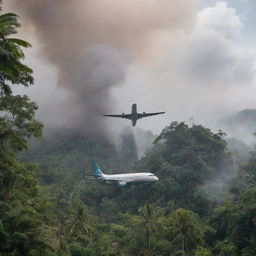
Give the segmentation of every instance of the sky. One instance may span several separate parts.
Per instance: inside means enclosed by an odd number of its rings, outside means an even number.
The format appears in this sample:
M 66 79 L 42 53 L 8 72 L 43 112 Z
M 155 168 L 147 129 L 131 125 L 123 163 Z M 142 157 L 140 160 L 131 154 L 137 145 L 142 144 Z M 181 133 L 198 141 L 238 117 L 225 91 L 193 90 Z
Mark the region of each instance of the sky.
M 32 43 L 33 48 L 26 50 L 26 61 L 34 70 L 35 83 L 30 89 L 17 88 L 15 93 L 26 93 L 39 104 L 38 118 L 49 128 L 57 129 L 74 127 L 78 131 L 100 134 L 106 129 L 108 134 L 117 134 L 128 125 L 130 121 L 102 117 L 101 114 L 114 114 L 131 112 L 131 103 L 137 103 L 139 112 L 166 111 L 166 114 L 138 120 L 137 127 L 158 133 L 173 121 L 185 121 L 189 123 L 203 124 L 215 130 L 219 130 L 219 121 L 227 115 L 246 108 L 256 109 L 256 85 L 255 81 L 256 59 L 256 4 L 255 0 L 234 0 L 230 1 L 200 0 L 179 0 L 174 1 L 162 0 L 124 0 L 78 1 L 56 0 L 18 0 L 4 0 L 4 12 L 13 11 L 19 14 L 23 25 L 18 36 Z

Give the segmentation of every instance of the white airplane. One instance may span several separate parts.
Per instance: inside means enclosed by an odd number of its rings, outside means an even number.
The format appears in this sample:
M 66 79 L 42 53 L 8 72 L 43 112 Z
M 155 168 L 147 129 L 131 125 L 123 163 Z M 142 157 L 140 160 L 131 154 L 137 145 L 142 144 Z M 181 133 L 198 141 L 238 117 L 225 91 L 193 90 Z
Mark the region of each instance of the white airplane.
M 140 173 L 134 173 L 118 174 L 114 174 L 108 175 L 103 173 L 97 163 L 94 161 L 92 165 L 93 165 L 93 170 L 94 174 L 93 174 L 96 179 L 101 180 L 104 182 L 109 183 L 116 183 L 120 186 L 124 186 L 128 183 L 139 182 L 154 182 L 160 180 L 153 174 L 148 172 Z

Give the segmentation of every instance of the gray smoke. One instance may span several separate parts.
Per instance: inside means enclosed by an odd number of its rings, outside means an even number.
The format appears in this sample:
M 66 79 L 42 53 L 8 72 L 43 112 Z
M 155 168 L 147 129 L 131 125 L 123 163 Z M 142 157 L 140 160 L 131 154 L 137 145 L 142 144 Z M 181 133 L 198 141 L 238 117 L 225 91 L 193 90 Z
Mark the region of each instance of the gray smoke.
M 110 110 L 112 100 L 109 94 L 109 89 L 123 79 L 125 72 L 125 67 L 128 62 L 128 55 L 123 51 L 108 45 L 98 43 L 92 44 L 88 43 L 88 33 L 84 23 L 76 13 L 81 2 L 77 6 L 66 1 L 42 1 L 19 1 L 15 3 L 34 26 L 39 40 L 42 44 L 42 54 L 52 63 L 57 67 L 58 77 L 57 85 L 69 91 L 62 107 L 61 115 L 65 116 L 65 130 L 70 128 L 89 133 L 104 134 L 107 129 L 103 129 L 104 125 L 99 125 L 100 114 Z M 64 117 L 56 116 L 56 119 Z M 49 111 L 48 115 L 52 115 Z
M 148 130 L 147 131 L 140 128 L 136 128 L 134 131 L 134 135 L 137 147 L 138 155 L 138 159 L 139 159 L 146 155 L 153 147 L 153 143 L 157 136 L 152 133 L 152 131 Z
M 137 126 L 158 133 L 173 120 L 186 121 L 192 117 L 195 122 L 217 130 L 222 127 L 219 120 L 230 114 L 245 108 L 255 108 L 255 48 L 248 46 L 244 36 L 244 20 L 233 7 L 231 1 L 229 5 L 223 1 L 214 1 L 210 7 L 198 9 L 199 0 L 188 1 L 150 0 L 111 0 L 89 1 L 79 0 L 74 1 L 62 0 L 8 0 L 9 10 L 18 12 L 21 17 L 24 30 L 29 31 L 29 36 L 23 37 L 29 41 L 35 34 L 38 40 L 35 46 L 47 60 L 38 61 L 36 72 L 40 71 L 40 76 L 36 83 L 41 85 L 41 89 L 35 86 L 36 101 L 41 93 L 39 115 L 46 126 L 58 124 L 58 128 L 69 127 L 89 133 L 104 134 L 108 127 L 112 134 L 118 134 L 129 121 L 100 117 L 104 113 L 120 113 L 130 111 L 131 103 L 137 102 L 139 111 L 167 111 L 166 115 L 144 119 L 138 122 Z M 43 86 L 54 81 L 47 77 L 50 69 L 56 69 L 58 87 L 50 96 L 49 86 Z M 48 69 L 42 80 L 42 68 Z M 43 91 L 48 89 L 49 93 Z
M 49 117 L 52 113 L 58 113 L 57 119 L 65 119 L 60 123 L 66 127 L 89 133 L 104 134 L 107 129 L 101 114 L 116 111 L 120 112 L 115 108 L 115 101 L 111 96 L 111 91 L 114 86 L 119 85 L 124 81 L 128 65 L 135 62 L 142 62 L 150 57 L 152 50 L 156 46 L 155 41 L 161 41 L 163 31 L 174 31 L 178 29 L 189 30 L 196 14 L 191 10 L 196 8 L 198 0 L 188 2 L 184 0 L 170 4 L 168 0 L 155 1 L 151 0 L 144 0 L 140 1 L 130 0 L 119 1 L 113 0 L 104 1 L 80 0 L 73 1 L 65 0 L 11 0 L 7 4 L 22 17 L 29 32 L 35 34 L 40 44 L 41 53 L 57 70 L 57 82 L 58 86 L 67 90 L 66 97 L 59 106 L 59 110 L 48 113 Z M 49 96 L 49 105 L 55 105 L 52 101 Z M 56 102 L 63 95 L 56 95 Z

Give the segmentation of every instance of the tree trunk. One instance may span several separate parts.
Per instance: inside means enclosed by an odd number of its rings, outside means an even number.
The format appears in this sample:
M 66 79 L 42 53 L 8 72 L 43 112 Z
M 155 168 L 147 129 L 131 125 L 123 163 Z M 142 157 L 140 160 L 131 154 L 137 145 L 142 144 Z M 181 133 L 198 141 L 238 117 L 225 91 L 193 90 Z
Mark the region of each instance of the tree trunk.
M 148 249 L 150 250 L 151 245 L 150 240 L 150 232 L 148 232 Z
M 182 255 L 185 256 L 185 238 L 183 234 L 182 235 Z

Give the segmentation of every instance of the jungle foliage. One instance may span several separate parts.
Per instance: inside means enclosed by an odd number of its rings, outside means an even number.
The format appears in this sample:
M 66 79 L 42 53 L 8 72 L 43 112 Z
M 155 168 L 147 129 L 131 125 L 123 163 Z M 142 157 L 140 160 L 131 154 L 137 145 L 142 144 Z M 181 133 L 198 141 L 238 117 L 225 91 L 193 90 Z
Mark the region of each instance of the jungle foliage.
M 19 39 L 10 38 L 20 25 L 16 14 L 9 13 L 0 15 L 0 256 L 7 256 L 48 256 L 89 256 L 110 255 L 115 256 L 142 255 L 227 256 L 256 256 L 256 151 L 252 152 L 238 168 L 234 156 L 228 150 L 225 134 L 220 131 L 216 133 L 200 125 L 189 126 L 183 122 L 173 122 L 165 128 L 155 140 L 151 150 L 138 161 L 133 149 L 137 149 L 134 142 L 125 137 L 119 150 L 109 142 L 94 138 L 64 133 L 52 134 L 37 142 L 30 138 L 41 136 L 42 124 L 33 118 L 38 106 L 25 95 L 13 95 L 12 84 L 27 86 L 33 83 L 32 70 L 22 62 L 24 55 L 21 47 L 30 47 L 29 43 Z M 85 174 L 89 174 L 91 160 L 97 160 L 104 170 L 109 168 L 114 172 L 147 171 L 155 173 L 159 178 L 159 182 L 148 185 L 130 185 L 123 187 L 102 184 L 85 178 Z M 25 151 L 30 143 L 30 151 Z

